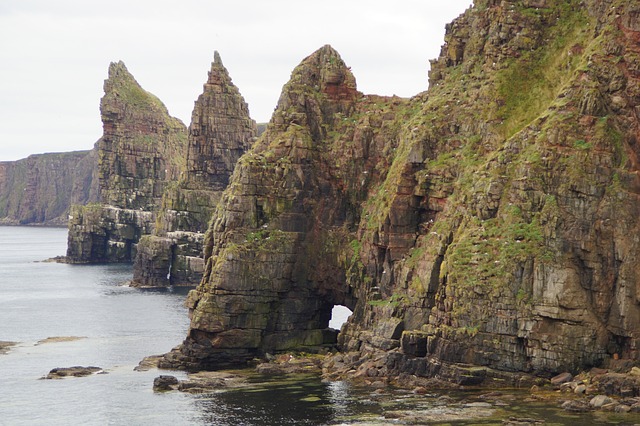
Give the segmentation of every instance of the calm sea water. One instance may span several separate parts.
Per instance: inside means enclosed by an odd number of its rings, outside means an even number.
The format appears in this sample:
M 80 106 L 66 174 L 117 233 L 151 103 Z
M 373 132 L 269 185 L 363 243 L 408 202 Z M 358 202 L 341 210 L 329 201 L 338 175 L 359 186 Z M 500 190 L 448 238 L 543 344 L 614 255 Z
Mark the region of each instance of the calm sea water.
M 152 380 L 160 374 L 171 374 L 184 379 L 183 372 L 135 372 L 134 368 L 143 357 L 166 352 L 181 342 L 188 327 L 187 311 L 183 306 L 186 290 L 164 291 L 136 289 L 121 285 L 132 277 L 131 265 L 68 265 L 41 261 L 66 252 L 66 230 L 58 228 L 0 227 L 0 340 L 18 342 L 8 354 L 0 355 L 0 425 L 226 425 L 324 424 L 335 421 L 344 408 L 336 397 L 345 393 L 343 384 L 325 385 L 314 379 L 297 383 L 271 383 L 268 387 L 206 395 L 192 395 L 175 392 L 153 393 Z M 39 380 L 54 367 L 99 366 L 109 374 L 59 380 Z M 76 341 L 38 343 L 48 337 L 83 337 Z
M 356 389 L 343 382 L 324 384 L 317 379 L 285 381 L 279 379 L 250 388 L 198 395 L 192 395 L 175 392 L 153 393 L 152 380 L 160 374 L 172 374 L 184 379 L 182 372 L 135 372 L 134 368 L 144 356 L 167 352 L 184 338 L 188 325 L 187 312 L 182 306 L 186 291 L 158 291 L 134 289 L 121 285 L 132 277 L 131 267 L 127 265 L 98 265 L 86 266 L 45 263 L 41 260 L 64 254 L 66 247 L 66 230 L 53 228 L 0 227 L 0 340 L 20 342 L 7 354 L 0 356 L 0 425 L 203 425 L 234 426 L 247 425 L 412 424 L 432 424 L 444 414 L 464 410 L 467 405 L 484 401 L 480 392 L 449 394 L 447 404 L 442 404 L 441 393 L 418 395 L 399 390 L 373 391 L 369 389 Z M 502 419 L 515 416 L 545 419 L 548 424 L 632 424 L 640 421 L 638 417 L 610 417 L 599 414 L 570 415 L 559 410 L 556 403 L 527 402 L 525 392 L 496 409 L 497 416 L 490 419 L 451 422 L 446 424 L 502 424 Z M 52 368 L 76 366 L 101 366 L 108 374 L 58 380 L 41 380 Z M 76 341 L 38 343 L 47 337 L 83 337 Z M 391 420 L 397 416 L 389 413 L 404 413 L 404 421 Z

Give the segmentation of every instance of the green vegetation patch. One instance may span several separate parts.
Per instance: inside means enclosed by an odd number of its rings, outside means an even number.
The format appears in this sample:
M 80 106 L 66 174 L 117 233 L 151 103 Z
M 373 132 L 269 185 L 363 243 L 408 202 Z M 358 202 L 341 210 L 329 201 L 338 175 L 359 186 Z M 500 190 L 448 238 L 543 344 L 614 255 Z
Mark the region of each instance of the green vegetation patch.
M 510 59 L 506 68 L 500 71 L 496 78 L 497 86 L 497 95 L 504 101 L 498 113 L 503 120 L 504 133 L 507 138 L 516 133 L 539 116 L 557 96 L 562 87 L 567 83 L 583 59 L 581 55 L 570 54 L 571 48 L 587 41 L 591 33 L 588 18 L 584 9 L 577 0 L 556 1 L 557 5 L 552 9 L 558 11 L 557 22 L 545 32 L 544 39 L 550 41 L 534 50 L 525 52 L 521 57 Z M 526 9 L 520 12 L 527 13 L 531 12 Z M 555 19 L 552 15 L 547 19 Z

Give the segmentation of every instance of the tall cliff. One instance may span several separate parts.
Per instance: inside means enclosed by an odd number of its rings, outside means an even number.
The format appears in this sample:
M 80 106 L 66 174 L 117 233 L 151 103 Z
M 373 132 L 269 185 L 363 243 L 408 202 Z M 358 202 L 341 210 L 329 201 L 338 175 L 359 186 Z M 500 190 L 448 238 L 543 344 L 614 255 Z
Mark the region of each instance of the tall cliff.
M 361 95 L 356 89 L 354 77 L 336 52 L 327 45 L 303 61 L 284 88 L 276 111 L 265 133 L 238 164 L 211 223 L 205 246 L 206 267 L 202 282 L 187 298 L 192 323 L 184 343 L 166 356 L 160 365 L 193 369 L 213 369 L 241 363 L 267 352 L 317 346 L 332 339 L 326 328 L 333 305 L 344 304 L 355 311 L 339 335 L 340 347 L 350 355 L 336 358 L 328 369 L 353 368 L 358 375 L 436 375 L 469 384 L 505 370 L 544 374 L 602 364 L 614 356 L 638 360 L 639 302 L 637 294 L 640 190 L 638 163 L 640 128 L 640 6 L 619 0 L 479 0 L 447 28 L 441 56 L 431 64 L 429 90 L 408 100 Z
M 133 284 L 140 286 L 194 285 L 200 282 L 204 268 L 203 251 L 204 234 L 223 189 L 227 186 L 239 157 L 248 149 L 255 138 L 257 130 L 255 122 L 250 118 L 248 107 L 223 64 L 219 54 L 215 52 L 214 59 L 201 95 L 195 103 L 189 130 L 186 166 L 178 183 L 167 187 L 158 216 L 157 226 L 153 235 L 143 237 L 138 245 L 138 251 L 134 266 Z
M 84 204 L 97 200 L 97 179 L 95 175 L 96 154 L 94 150 L 63 153 L 52 153 L 33 155 L 21 160 L 10 162 L 0 162 L 0 224 L 19 225 L 35 224 L 56 225 L 65 225 L 71 204 Z
M 100 107 L 103 126 L 103 136 L 98 142 L 97 150 L 98 160 L 97 168 L 100 203 L 73 207 L 70 214 L 67 259 L 71 262 L 127 262 L 133 260 L 137 243 L 141 236 L 152 232 L 155 225 L 155 211 L 160 207 L 164 191 L 169 183 L 177 180 L 185 161 L 187 134 L 184 124 L 171 116 L 160 100 L 140 87 L 123 63 L 110 64 L 108 78 L 104 84 L 104 94 Z

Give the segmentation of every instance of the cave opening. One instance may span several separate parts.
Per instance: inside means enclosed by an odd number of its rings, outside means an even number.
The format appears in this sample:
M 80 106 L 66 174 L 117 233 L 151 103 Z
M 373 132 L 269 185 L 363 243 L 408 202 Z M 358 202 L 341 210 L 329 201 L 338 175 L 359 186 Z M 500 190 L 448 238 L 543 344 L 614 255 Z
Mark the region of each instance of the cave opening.
M 347 321 L 349 317 L 353 312 L 347 307 L 343 305 L 334 305 L 331 312 L 331 317 L 329 323 L 329 328 L 334 328 L 332 329 L 340 330 L 343 324 Z

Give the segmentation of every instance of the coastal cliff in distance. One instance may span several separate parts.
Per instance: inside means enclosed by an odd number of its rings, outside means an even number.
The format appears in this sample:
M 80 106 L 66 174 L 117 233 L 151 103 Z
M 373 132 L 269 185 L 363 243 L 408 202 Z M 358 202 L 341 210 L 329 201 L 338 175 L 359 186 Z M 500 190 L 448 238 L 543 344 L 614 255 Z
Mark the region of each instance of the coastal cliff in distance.
M 162 359 L 162 368 L 217 369 L 244 363 L 257 356 L 294 349 L 316 350 L 336 337 L 326 329 L 334 305 L 345 305 L 354 311 L 337 338 L 342 352 L 325 365 L 328 374 L 376 377 L 407 375 L 437 376 L 470 385 L 510 373 L 550 374 L 605 364 L 613 359 L 639 360 L 640 304 L 637 297 L 640 218 L 639 146 L 640 134 L 640 5 L 616 0 L 480 0 L 447 27 L 442 55 L 431 63 L 429 90 L 410 99 L 364 95 L 356 90 L 355 78 L 336 51 L 326 45 L 300 63 L 285 86 L 267 130 L 239 162 L 211 222 L 205 244 L 205 272 L 200 284 L 187 298 L 191 322 L 185 342 Z
M 102 98 L 100 108 L 104 134 L 97 144 L 97 170 L 99 194 L 99 202 L 82 206 L 73 206 L 69 215 L 67 261 L 76 263 L 99 262 L 131 262 L 135 256 L 135 247 L 141 236 L 152 233 L 155 225 L 155 211 L 160 207 L 163 193 L 168 184 L 178 179 L 180 171 L 184 167 L 187 138 L 186 128 L 182 122 L 170 116 L 166 108 L 158 98 L 141 88 L 122 62 L 110 64 L 108 78 L 104 84 L 105 94 Z
M 71 204 L 85 204 L 97 201 L 97 178 L 95 174 L 96 150 L 62 153 L 37 154 L 17 161 L 0 162 L 0 224 L 9 225 L 33 225 L 66 226 Z

